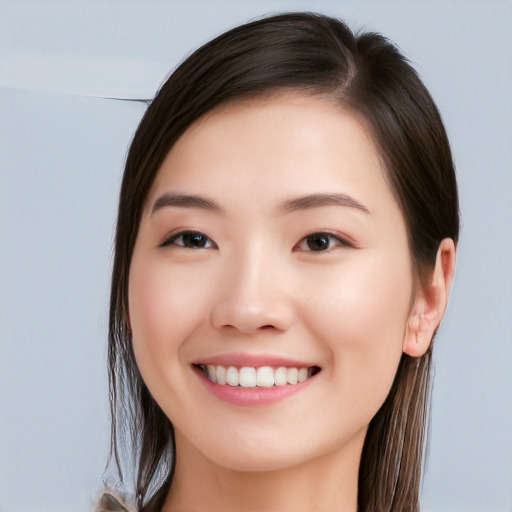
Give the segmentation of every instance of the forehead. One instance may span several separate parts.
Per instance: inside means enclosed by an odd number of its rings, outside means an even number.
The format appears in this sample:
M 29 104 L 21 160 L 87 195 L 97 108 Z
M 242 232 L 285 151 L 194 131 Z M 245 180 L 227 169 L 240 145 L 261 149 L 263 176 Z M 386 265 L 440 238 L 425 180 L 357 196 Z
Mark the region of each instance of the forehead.
M 364 123 L 357 115 L 336 105 L 330 99 L 293 92 L 286 92 L 263 98 L 245 100 L 209 113 L 191 125 L 175 144 L 165 159 L 157 175 L 148 199 L 148 207 L 152 204 L 156 195 L 169 188 L 176 191 L 208 194 L 213 191 L 243 202 L 250 197 L 251 201 L 278 200 L 278 197 L 330 192 L 349 193 L 364 198 L 371 195 L 384 196 L 394 202 L 383 172 L 379 157 Z

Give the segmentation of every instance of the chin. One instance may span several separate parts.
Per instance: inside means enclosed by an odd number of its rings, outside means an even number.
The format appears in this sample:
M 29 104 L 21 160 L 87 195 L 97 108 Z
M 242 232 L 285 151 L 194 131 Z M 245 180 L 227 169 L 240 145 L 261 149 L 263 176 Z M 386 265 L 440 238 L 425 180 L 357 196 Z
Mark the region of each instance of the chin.
M 258 452 L 245 453 L 215 454 L 215 458 L 211 459 L 216 465 L 235 472 L 246 473 L 266 473 L 286 470 L 298 466 L 305 461 L 297 454 L 291 454 L 268 452 L 261 448 Z
M 250 433 L 249 429 L 241 429 L 236 432 L 225 430 L 221 433 L 212 429 L 206 437 L 203 432 L 200 441 L 193 439 L 185 439 L 176 431 L 177 454 L 179 460 L 181 455 L 187 458 L 191 456 L 206 459 L 214 465 L 236 472 L 270 472 L 284 470 L 301 464 L 318 455 L 319 450 L 307 442 L 307 436 L 296 437 L 285 442 L 286 438 L 280 430 L 273 435 L 269 432 L 267 436 L 259 428 Z

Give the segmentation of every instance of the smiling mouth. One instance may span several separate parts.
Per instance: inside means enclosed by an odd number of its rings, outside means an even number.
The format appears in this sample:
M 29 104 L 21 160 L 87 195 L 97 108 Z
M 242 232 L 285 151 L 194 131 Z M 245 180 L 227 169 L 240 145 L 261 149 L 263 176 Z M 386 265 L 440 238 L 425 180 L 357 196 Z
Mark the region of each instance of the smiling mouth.
M 320 372 L 320 368 L 316 366 L 306 367 L 274 367 L 270 366 L 252 367 L 244 367 L 238 368 L 234 366 L 210 365 L 199 364 L 194 366 L 198 368 L 208 380 L 216 384 L 234 387 L 251 388 L 266 388 L 290 386 L 302 383 Z

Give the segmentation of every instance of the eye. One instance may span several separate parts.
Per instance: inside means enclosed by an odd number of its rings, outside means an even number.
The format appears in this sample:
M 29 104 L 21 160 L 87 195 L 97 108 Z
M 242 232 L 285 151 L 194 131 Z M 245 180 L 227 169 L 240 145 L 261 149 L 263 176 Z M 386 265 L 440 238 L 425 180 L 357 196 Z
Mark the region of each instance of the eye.
M 170 236 L 158 247 L 177 246 L 189 249 L 208 249 L 216 247 L 213 241 L 201 232 L 193 231 L 181 231 Z
M 352 245 L 347 241 L 339 237 L 327 232 L 318 232 L 309 235 L 301 240 L 295 247 L 297 249 L 303 251 L 326 252 L 336 247 L 351 247 Z

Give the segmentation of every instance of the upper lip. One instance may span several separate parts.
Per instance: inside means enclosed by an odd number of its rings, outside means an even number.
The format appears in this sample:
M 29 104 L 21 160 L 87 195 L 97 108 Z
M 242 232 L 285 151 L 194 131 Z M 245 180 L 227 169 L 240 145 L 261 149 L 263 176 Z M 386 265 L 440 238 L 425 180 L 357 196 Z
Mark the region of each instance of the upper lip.
M 264 366 L 302 368 L 306 367 L 319 366 L 309 362 L 299 361 L 282 356 L 266 354 L 230 353 L 232 354 L 223 354 L 206 357 L 195 361 L 191 364 L 198 365 L 215 365 L 241 367 L 260 367 Z

